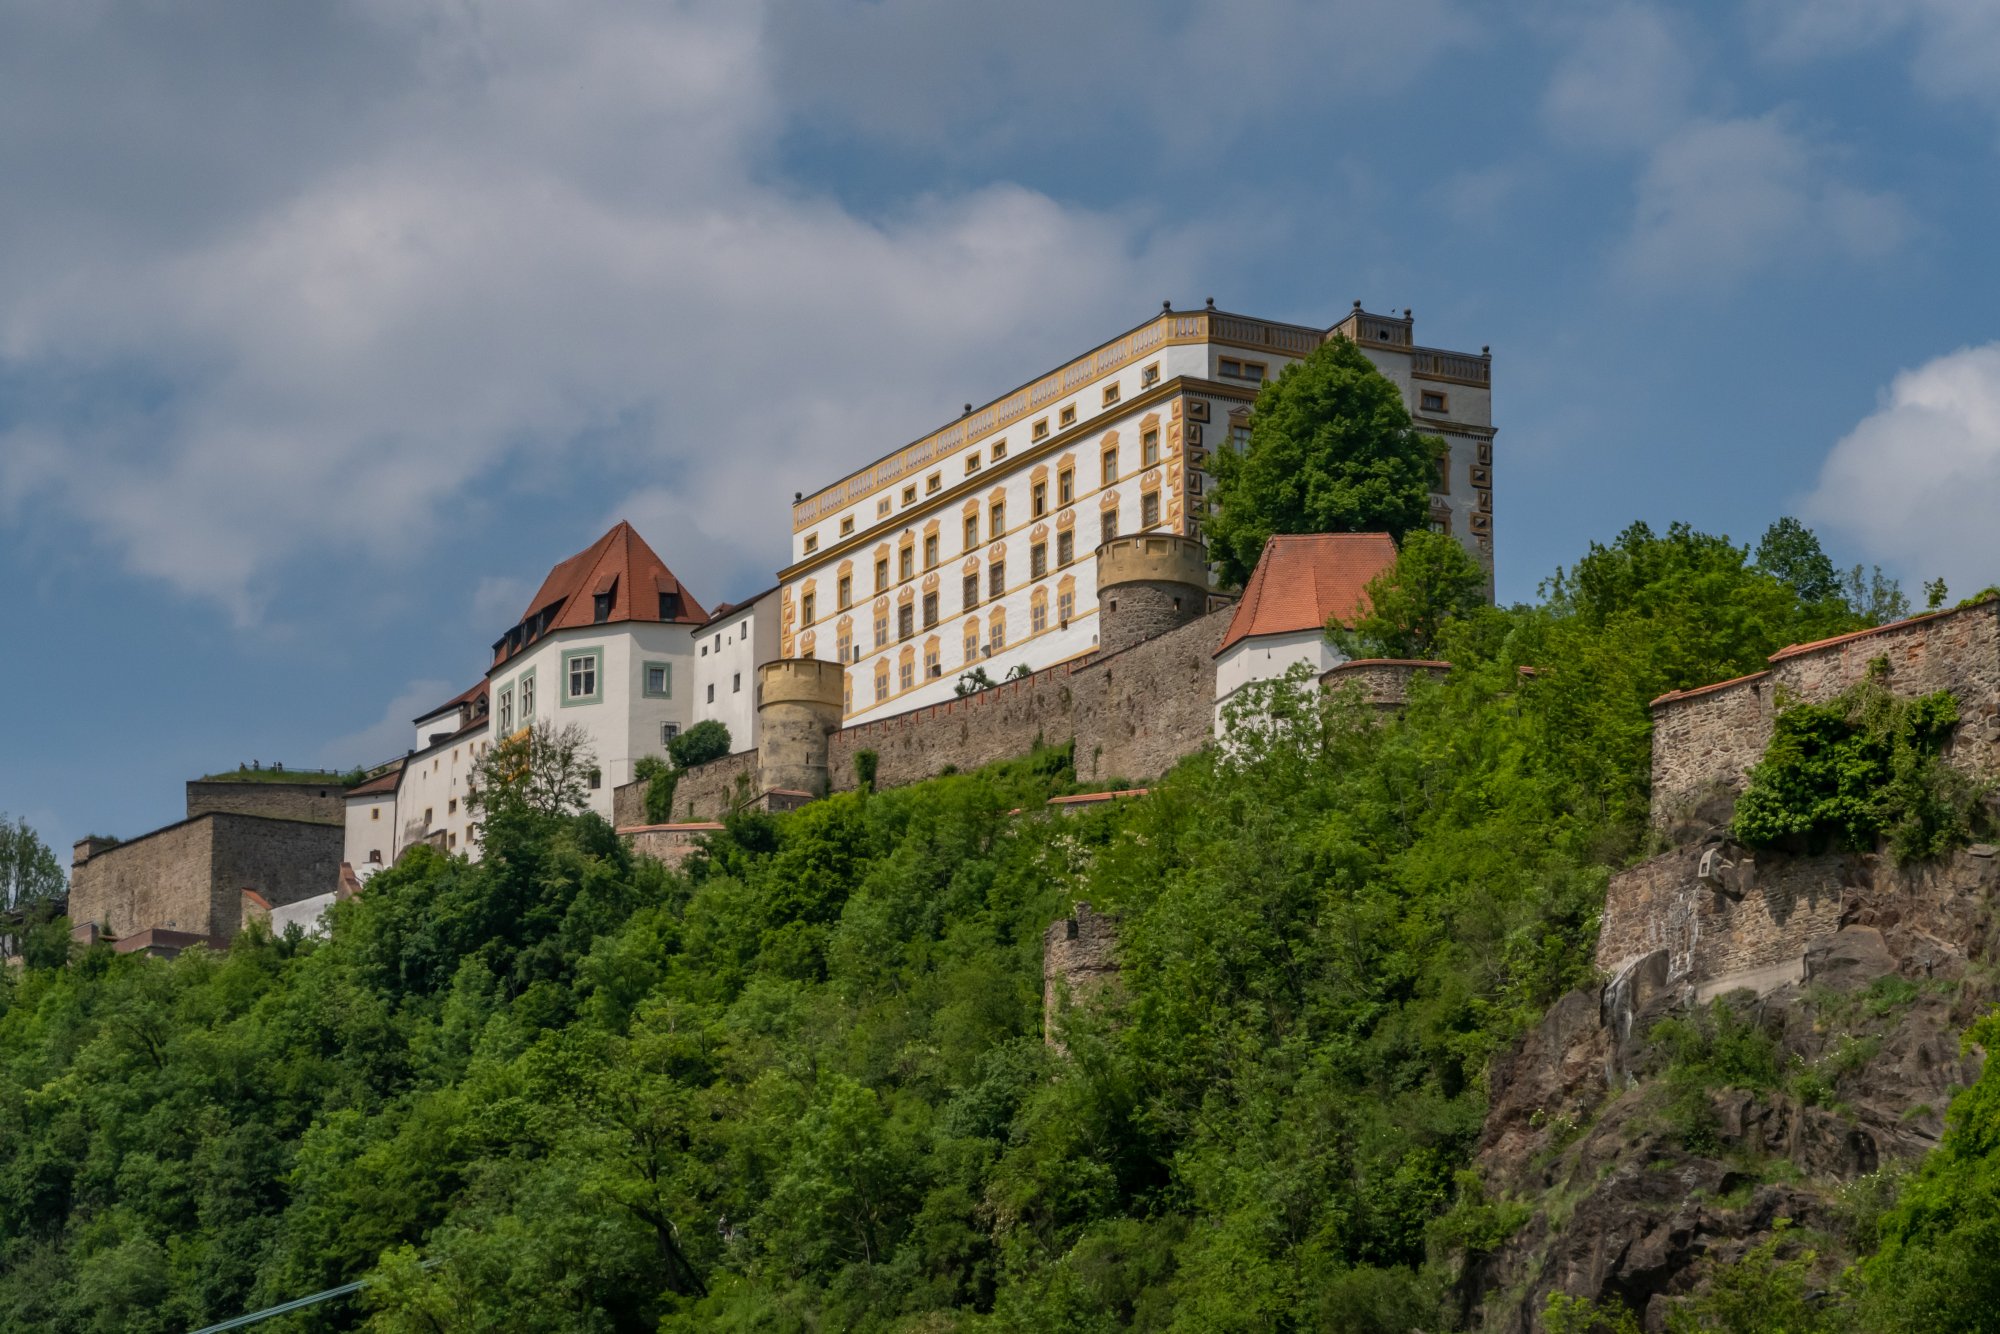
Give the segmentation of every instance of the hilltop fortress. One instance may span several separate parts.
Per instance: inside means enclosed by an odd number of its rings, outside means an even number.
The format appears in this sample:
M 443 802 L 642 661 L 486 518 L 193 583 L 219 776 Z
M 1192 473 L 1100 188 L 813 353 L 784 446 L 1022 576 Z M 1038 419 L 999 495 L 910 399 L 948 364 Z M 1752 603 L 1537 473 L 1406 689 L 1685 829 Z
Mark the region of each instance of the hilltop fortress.
M 1247 438 L 1250 406 L 1262 384 L 1334 336 L 1350 338 L 1400 390 L 1417 428 L 1446 440 L 1431 501 L 1431 527 L 1459 538 L 1491 574 L 1494 536 L 1490 357 L 1416 346 L 1412 318 L 1353 310 L 1326 329 L 1202 310 L 1161 314 L 814 492 L 793 497 L 790 559 L 767 591 L 708 609 L 628 523 L 553 567 L 514 624 L 492 642 L 483 678 L 413 721 L 412 747 L 332 803 L 320 798 L 274 815 L 269 785 L 204 784 L 199 811 L 191 784 L 188 821 L 122 844 L 80 842 L 73 862 L 70 913 L 79 930 L 165 954 L 195 941 L 222 942 L 253 918 L 307 921 L 417 843 L 477 856 L 469 783 L 490 746 L 541 720 L 581 726 L 593 756 L 588 804 L 649 851 L 684 847 L 701 825 L 747 805 L 783 809 L 857 784 L 856 755 L 875 753 L 878 785 L 900 784 L 1071 741 L 1085 781 L 1152 779 L 1209 741 L 1226 697 L 1302 662 L 1392 703 L 1420 663 L 1345 663 L 1322 634 L 1328 618 L 1350 616 L 1396 549 L 1381 533 L 1273 538 L 1239 599 L 1216 589 L 1198 533 L 1208 497 L 1207 452 L 1222 440 Z M 712 719 L 726 725 L 737 751 L 680 777 L 671 826 L 647 826 L 636 766 L 688 727 Z M 960 698 L 961 675 L 997 683 Z

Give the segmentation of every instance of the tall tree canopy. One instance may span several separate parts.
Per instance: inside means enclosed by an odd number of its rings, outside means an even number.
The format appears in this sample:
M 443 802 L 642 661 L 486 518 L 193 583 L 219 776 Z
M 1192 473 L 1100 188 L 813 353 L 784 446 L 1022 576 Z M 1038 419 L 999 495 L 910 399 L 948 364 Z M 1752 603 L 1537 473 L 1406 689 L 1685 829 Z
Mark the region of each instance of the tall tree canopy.
M 1485 604 L 1486 573 L 1461 543 L 1449 536 L 1419 529 L 1407 534 L 1395 563 L 1367 585 L 1370 611 L 1358 619 L 1349 633 L 1330 625 L 1330 636 L 1347 646 L 1351 654 L 1405 658 L 1430 657 L 1448 624 Z
M 0 816 L 0 908 L 14 909 L 62 897 L 66 887 L 66 881 L 59 859 L 24 818 L 10 825 Z
M 1209 458 L 1214 506 L 1204 525 L 1206 540 L 1226 582 L 1239 583 L 1247 578 L 1270 535 L 1344 531 L 1386 531 L 1396 538 L 1425 525 L 1443 441 L 1416 432 L 1397 388 L 1345 337 L 1334 337 L 1264 386 L 1254 405 L 1247 448 L 1219 448 Z

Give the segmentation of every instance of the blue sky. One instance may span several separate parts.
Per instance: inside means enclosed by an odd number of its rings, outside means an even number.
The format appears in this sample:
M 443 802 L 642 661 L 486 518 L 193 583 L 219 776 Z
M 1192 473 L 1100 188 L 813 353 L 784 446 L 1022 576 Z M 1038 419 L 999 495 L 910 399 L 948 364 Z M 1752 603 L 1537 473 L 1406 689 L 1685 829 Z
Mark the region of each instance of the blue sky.
M 1984 508 L 2000 488 L 2000 8 L 1985 0 L 1755 0 L 1743 5 L 1181 2 L 576 4 L 58 6 L 0 0 L 0 586 L 7 590 L 0 810 L 27 817 L 59 848 L 88 830 L 129 836 L 179 816 L 183 778 L 249 760 L 348 764 L 394 753 L 414 712 L 468 684 L 545 569 L 627 516 L 708 603 L 764 588 L 785 554 L 785 502 L 1141 319 L 1164 298 L 1325 325 L 1360 297 L 1373 309 L 1415 308 L 1421 342 L 1494 352 L 1499 586 L 1510 600 L 1629 521 L 1685 519 L 1749 542 L 1779 513 L 1807 517 L 1841 563 L 1879 562 L 1910 585 L 1942 573 L 1961 594 L 1999 578 Z

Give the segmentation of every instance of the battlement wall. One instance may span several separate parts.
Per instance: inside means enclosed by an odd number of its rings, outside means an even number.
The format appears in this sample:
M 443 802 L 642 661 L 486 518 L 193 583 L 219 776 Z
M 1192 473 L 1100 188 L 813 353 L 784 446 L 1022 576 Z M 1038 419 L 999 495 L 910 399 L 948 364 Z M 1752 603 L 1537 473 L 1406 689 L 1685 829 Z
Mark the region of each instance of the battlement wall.
M 336 783 L 275 783 L 191 780 L 186 783 L 186 814 L 189 819 L 208 813 L 229 813 L 345 825 L 345 789 Z

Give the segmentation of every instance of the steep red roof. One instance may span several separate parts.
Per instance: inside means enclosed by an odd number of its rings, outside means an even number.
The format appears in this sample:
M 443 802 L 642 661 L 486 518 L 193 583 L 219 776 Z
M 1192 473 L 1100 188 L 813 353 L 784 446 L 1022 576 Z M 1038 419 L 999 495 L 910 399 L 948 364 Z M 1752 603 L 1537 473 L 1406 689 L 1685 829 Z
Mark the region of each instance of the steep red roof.
M 1319 628 L 1335 617 L 1348 622 L 1367 607 L 1366 585 L 1395 562 L 1397 546 L 1387 533 L 1331 533 L 1304 535 L 1274 535 L 1268 539 L 1228 629 L 1215 653 L 1219 655 L 1246 638 Z
M 542 635 L 558 630 L 601 623 L 644 621 L 700 625 L 711 619 L 698 602 L 629 523 L 621 520 L 594 544 L 554 566 L 524 611 L 520 622 L 494 645 L 496 666 Z M 599 596 L 610 597 L 608 614 L 600 618 L 595 610 Z
M 390 771 L 347 790 L 346 797 L 350 799 L 364 797 L 393 794 L 397 789 L 401 775 L 401 765 Z

